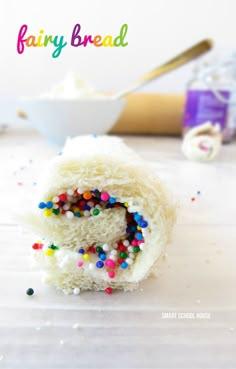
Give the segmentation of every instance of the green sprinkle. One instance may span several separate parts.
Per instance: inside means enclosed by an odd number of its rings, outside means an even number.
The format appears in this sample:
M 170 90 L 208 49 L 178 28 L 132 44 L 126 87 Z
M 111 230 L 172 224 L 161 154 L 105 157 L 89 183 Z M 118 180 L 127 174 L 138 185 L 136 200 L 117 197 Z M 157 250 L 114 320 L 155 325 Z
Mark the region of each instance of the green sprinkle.
M 59 250 L 60 248 L 60 247 L 53 244 L 48 247 L 51 248 L 53 250 Z
M 97 246 L 96 248 L 96 252 L 99 253 L 103 252 L 103 250 L 101 246 Z
M 120 251 L 120 256 L 122 259 L 126 259 L 127 257 L 127 253 L 122 251 L 121 253 Z
M 32 288 L 28 288 L 26 291 L 26 293 L 29 297 L 30 296 L 34 294 L 34 290 Z
M 99 212 L 99 209 L 94 209 L 93 212 L 94 217 L 95 216 L 99 214 L 100 210 Z
M 138 253 L 140 250 L 139 246 L 135 246 L 133 249 L 134 253 Z
M 53 213 L 56 215 L 58 215 L 60 213 L 60 209 L 58 207 L 57 209 L 53 209 Z
M 98 190 L 96 193 L 95 191 L 95 197 L 98 199 L 100 199 L 101 194 Z

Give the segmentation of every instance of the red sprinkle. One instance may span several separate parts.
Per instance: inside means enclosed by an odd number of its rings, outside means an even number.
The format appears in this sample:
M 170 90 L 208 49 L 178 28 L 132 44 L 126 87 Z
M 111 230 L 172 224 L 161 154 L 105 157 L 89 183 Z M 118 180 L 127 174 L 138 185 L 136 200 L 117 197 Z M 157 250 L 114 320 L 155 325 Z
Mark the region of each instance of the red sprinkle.
M 38 250 L 39 248 L 39 244 L 38 243 L 34 243 L 32 246 L 32 247 L 34 250 Z
M 109 271 L 108 274 L 109 278 L 114 278 L 115 276 L 115 272 L 112 270 L 113 271 Z
M 127 247 L 122 244 L 120 245 L 119 245 L 117 249 L 121 251 L 126 251 L 127 249 Z
M 124 262 L 124 259 L 120 258 L 119 257 L 117 261 L 120 265 L 121 264 Z
M 111 287 L 107 287 L 105 290 L 106 293 L 108 294 L 112 294 L 113 291 Z
M 66 194 L 63 194 L 59 195 L 59 198 L 61 202 L 65 202 L 67 199 L 67 195 Z
M 43 244 L 39 243 L 34 243 L 32 246 L 32 247 L 34 250 L 38 250 L 43 248 Z
M 194 197 L 192 198 L 191 199 L 192 202 L 196 200 L 195 199 Z
M 84 209 L 82 208 L 88 203 L 84 200 L 79 200 L 78 204 L 80 209 Z
M 94 246 L 90 246 L 87 250 L 87 252 L 89 252 L 95 254 L 96 252 L 95 247 Z

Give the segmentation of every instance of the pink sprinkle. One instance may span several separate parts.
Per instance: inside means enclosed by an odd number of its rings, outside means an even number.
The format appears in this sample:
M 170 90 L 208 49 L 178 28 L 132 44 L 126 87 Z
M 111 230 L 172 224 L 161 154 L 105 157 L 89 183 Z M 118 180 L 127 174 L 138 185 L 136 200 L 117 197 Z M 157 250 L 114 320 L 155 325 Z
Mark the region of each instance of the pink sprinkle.
M 23 184 L 23 182 L 17 182 L 17 183 L 18 186 L 22 186 Z
M 106 293 L 108 294 L 112 294 L 113 291 L 111 287 L 107 287 L 105 290 Z
M 101 200 L 103 201 L 107 201 L 110 197 L 108 193 L 106 192 L 102 192 L 101 195 Z
M 144 243 L 144 240 L 140 240 L 138 241 L 137 242 L 137 246 L 138 246 L 143 243 Z
M 131 245 L 133 246 L 137 246 L 138 245 L 138 241 L 134 239 L 133 241 L 132 239 Z
M 109 270 L 108 275 L 110 278 L 114 278 L 115 276 L 115 272 L 114 271 L 110 271 Z
M 105 262 L 105 265 L 110 268 L 113 269 L 117 268 L 116 267 L 116 266 L 115 262 L 111 259 L 107 259 Z
M 77 265 L 79 266 L 77 267 L 82 267 L 83 265 L 83 261 L 79 261 Z
M 199 145 L 200 149 L 202 149 L 203 151 L 207 151 L 210 149 L 203 143 L 205 142 L 200 142 Z

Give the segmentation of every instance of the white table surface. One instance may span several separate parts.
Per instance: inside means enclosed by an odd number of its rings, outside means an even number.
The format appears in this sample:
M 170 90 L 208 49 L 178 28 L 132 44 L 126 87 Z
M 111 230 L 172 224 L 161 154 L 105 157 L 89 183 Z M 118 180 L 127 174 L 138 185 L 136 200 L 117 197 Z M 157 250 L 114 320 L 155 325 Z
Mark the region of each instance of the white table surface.
M 16 215 L 20 202 L 27 203 L 37 189 L 37 179 L 42 163 L 61 150 L 54 146 L 50 145 L 33 130 L 10 130 L 0 136 L 1 179 L 0 183 L 1 197 L 0 228 L 1 232 L 0 253 L 0 368 L 16 369 L 87 368 L 179 368 L 183 369 L 200 368 L 236 368 L 236 179 L 236 147 L 235 142 L 223 148 L 218 159 L 209 164 L 196 163 L 185 160 L 180 151 L 181 140 L 176 138 L 140 137 L 125 137 L 125 141 L 145 158 L 154 162 L 154 169 L 166 181 L 179 203 L 179 213 L 172 244 L 156 276 L 141 284 L 140 289 L 132 293 L 115 292 L 111 296 L 104 293 L 85 292 L 78 296 L 67 296 L 41 284 L 40 273 L 30 270 L 28 256 L 34 240 L 27 230 L 21 231 Z M 35 295 L 30 297 L 24 293 L 28 287 L 34 287 Z M 177 314 L 167 318 L 164 314 L 169 312 Z M 191 319 L 185 314 L 190 313 Z

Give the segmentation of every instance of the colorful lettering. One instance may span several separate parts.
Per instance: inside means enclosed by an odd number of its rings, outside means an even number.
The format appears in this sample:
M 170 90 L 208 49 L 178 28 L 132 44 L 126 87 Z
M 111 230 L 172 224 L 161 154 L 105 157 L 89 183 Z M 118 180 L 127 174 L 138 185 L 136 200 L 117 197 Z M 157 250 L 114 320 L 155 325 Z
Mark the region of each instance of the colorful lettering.
M 52 58 L 58 58 L 61 54 L 62 50 L 67 44 L 63 36 L 56 35 L 56 36 L 44 34 L 45 30 L 41 29 L 38 36 L 32 35 L 27 35 L 28 28 L 29 27 L 25 24 L 20 27 L 18 34 L 17 41 L 17 52 L 20 54 L 24 53 L 26 47 L 41 47 L 54 46 L 55 48 L 52 53 Z M 90 34 L 81 36 L 80 32 L 81 30 L 81 26 L 78 22 L 74 27 L 72 33 L 70 42 L 71 46 L 76 47 L 82 46 L 85 47 L 92 45 L 96 47 L 120 47 L 118 46 L 125 47 L 129 44 L 125 40 L 128 30 L 128 25 L 124 24 L 121 26 L 119 34 L 114 39 L 112 35 L 108 34 L 103 37 L 100 34 L 93 36 Z
M 94 46 L 99 47 L 103 46 L 102 41 L 101 43 L 102 37 L 103 36 L 97 35 L 94 37 L 93 44 L 94 42 Z
M 56 48 L 52 54 L 52 57 L 55 58 L 59 57 L 61 53 L 63 46 L 64 48 L 67 44 L 67 42 L 64 42 L 63 44 L 64 38 L 64 36 L 61 36 L 59 39 L 59 36 L 55 36 L 54 41 L 53 39 L 53 43 Z
M 104 43 L 102 43 L 104 47 L 113 47 L 114 45 L 112 41 L 112 36 L 110 35 L 108 35 L 104 37 L 103 42 Z
M 124 40 L 128 30 L 128 26 L 127 24 L 123 24 L 120 30 L 120 32 L 119 36 L 117 36 L 114 40 L 114 46 L 119 47 L 117 46 L 121 46 L 124 47 L 128 45 L 128 41 L 127 43 L 124 43 Z

